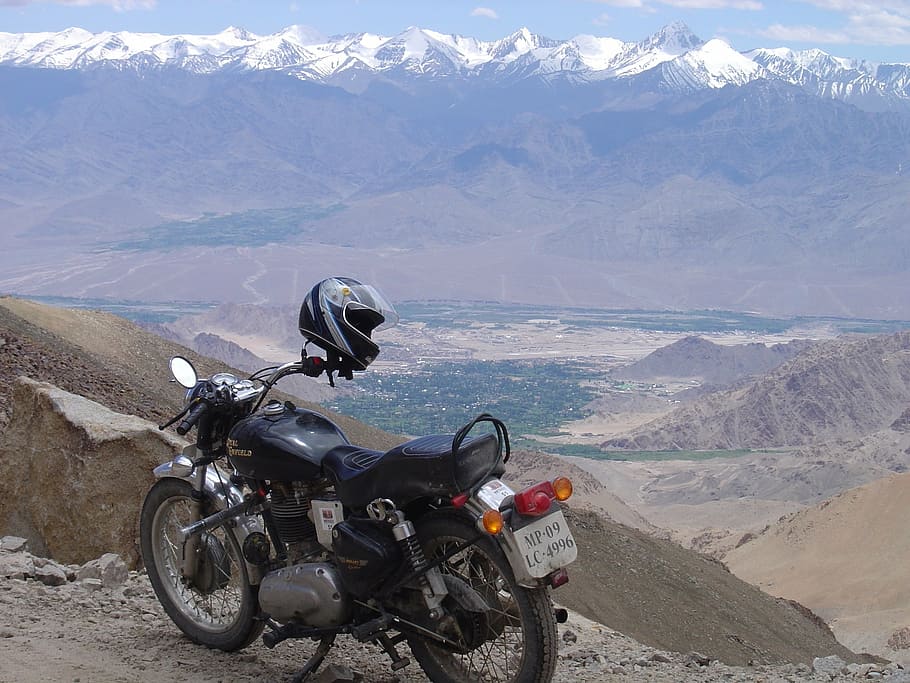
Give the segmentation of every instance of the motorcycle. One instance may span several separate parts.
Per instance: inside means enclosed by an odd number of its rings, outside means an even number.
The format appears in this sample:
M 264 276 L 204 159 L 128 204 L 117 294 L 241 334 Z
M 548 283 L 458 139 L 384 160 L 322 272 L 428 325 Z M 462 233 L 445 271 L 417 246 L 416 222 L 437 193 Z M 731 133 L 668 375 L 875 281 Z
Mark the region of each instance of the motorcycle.
M 557 660 L 557 623 L 566 621 L 566 612 L 553 606 L 549 592 L 569 580 L 565 567 L 577 558 L 577 546 L 559 504 L 573 493 L 567 478 L 541 482 L 517 492 L 501 481 L 511 450 L 506 425 L 486 413 L 476 417 L 454 434 L 418 437 L 384 452 L 353 445 L 338 426 L 322 414 L 265 397 L 280 379 L 295 374 L 332 376 L 329 360 L 307 356 L 305 347 L 300 360 L 258 371 L 245 379 L 223 372 L 201 380 L 189 360 L 177 356 L 169 362 L 175 380 L 187 389 L 185 409 L 160 429 L 173 425 L 181 436 L 196 428 L 195 442 L 153 471 L 157 480 L 146 495 L 140 517 L 140 549 L 151 585 L 168 616 L 193 642 L 226 651 L 238 651 L 260 636 L 269 649 L 290 638 L 311 638 L 319 644 L 293 680 L 304 681 L 318 669 L 339 633 L 380 646 L 390 657 L 393 671 L 410 664 L 398 648 L 404 643 L 431 681 L 455 683 L 470 681 L 546 682 L 552 680 Z

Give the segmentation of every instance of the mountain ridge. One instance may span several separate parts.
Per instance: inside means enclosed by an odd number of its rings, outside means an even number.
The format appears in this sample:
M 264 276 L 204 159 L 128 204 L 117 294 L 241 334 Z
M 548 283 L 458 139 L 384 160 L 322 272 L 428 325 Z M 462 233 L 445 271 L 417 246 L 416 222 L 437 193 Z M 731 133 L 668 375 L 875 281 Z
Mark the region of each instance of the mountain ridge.
M 143 70 L 172 67 L 198 73 L 238 70 L 278 70 L 301 79 L 353 88 L 364 87 L 345 84 L 345 73 L 357 80 L 380 77 L 397 81 L 410 78 L 485 79 L 501 83 L 531 78 L 560 79 L 580 83 L 632 78 L 656 69 L 663 71 L 663 87 L 674 92 L 738 85 L 757 79 L 783 80 L 822 97 L 847 100 L 863 106 L 883 108 L 910 103 L 910 64 L 869 62 L 835 57 L 817 49 L 796 51 L 785 48 L 758 48 L 740 53 L 720 39 L 703 40 L 677 20 L 637 43 L 584 34 L 558 41 L 521 28 L 503 39 L 487 41 L 412 26 L 393 36 L 360 33 L 326 37 L 305 26 L 291 25 L 271 35 L 258 35 L 233 27 L 213 35 L 112 32 L 93 33 L 76 27 L 55 33 L 0 33 L 0 64 L 34 68 L 73 69 L 113 68 Z

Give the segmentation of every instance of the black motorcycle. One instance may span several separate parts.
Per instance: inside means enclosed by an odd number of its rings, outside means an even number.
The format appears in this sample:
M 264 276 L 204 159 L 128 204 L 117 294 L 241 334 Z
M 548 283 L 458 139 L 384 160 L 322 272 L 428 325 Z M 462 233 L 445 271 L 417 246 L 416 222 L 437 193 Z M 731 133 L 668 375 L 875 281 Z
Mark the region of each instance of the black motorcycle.
M 152 585 L 168 616 L 191 640 L 209 647 L 234 652 L 261 635 L 267 648 L 290 638 L 310 638 L 319 644 L 294 680 L 306 680 L 320 665 L 339 633 L 377 644 L 390 656 L 392 669 L 400 669 L 410 662 L 397 648 L 405 642 L 430 680 L 457 683 L 468 681 L 551 681 L 557 661 L 556 622 L 565 620 L 565 610 L 554 610 L 548 592 L 568 580 L 565 567 L 577 557 L 577 547 L 558 503 L 572 495 L 569 479 L 546 480 L 516 493 L 500 480 L 510 453 L 507 428 L 492 415 L 480 415 L 455 434 L 424 436 L 382 452 L 351 444 L 339 428 L 322 414 L 265 398 L 279 379 L 295 373 L 319 375 L 327 360 L 302 354 L 300 361 L 265 369 L 245 379 L 224 372 L 200 381 L 190 361 L 177 356 L 170 363 L 176 380 L 188 389 L 185 409 L 164 427 L 177 423 L 180 435 L 196 427 L 196 442 L 153 471 L 158 480 L 145 497 L 140 520 L 141 552 Z

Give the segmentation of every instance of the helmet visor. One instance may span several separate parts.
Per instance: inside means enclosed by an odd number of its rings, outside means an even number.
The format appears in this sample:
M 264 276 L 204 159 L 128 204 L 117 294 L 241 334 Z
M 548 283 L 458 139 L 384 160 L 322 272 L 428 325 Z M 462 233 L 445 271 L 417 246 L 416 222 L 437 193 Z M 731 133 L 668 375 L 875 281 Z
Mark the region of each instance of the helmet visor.
M 381 330 L 389 328 L 397 324 L 399 317 L 394 308 L 380 291 L 373 286 L 363 284 L 348 278 L 335 278 L 332 286 L 323 289 L 323 297 L 346 313 L 366 309 L 372 309 L 380 317 L 370 316 L 372 320 L 369 326 L 371 330 Z M 352 317 L 356 319 L 358 317 L 355 313 Z

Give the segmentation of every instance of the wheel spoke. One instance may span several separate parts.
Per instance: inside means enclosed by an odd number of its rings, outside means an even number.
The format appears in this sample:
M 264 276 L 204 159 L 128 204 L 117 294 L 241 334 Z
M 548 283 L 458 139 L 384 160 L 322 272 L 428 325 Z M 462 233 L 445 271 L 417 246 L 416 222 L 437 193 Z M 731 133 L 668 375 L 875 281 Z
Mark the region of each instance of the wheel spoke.
M 437 649 L 437 656 L 451 659 L 454 669 L 459 670 L 466 680 L 479 681 L 511 681 L 519 670 L 525 647 L 518 607 L 513 596 L 507 588 L 508 584 L 492 559 L 485 554 L 481 548 L 475 545 L 448 559 L 441 567 L 442 571 L 462 581 L 475 590 L 488 606 L 486 621 L 486 639 L 477 647 L 463 654 L 450 653 Z M 442 555 L 455 544 L 460 543 L 460 538 L 438 539 L 433 543 L 433 552 L 437 557 Z
M 188 617 L 200 626 L 215 631 L 230 627 L 242 606 L 242 591 L 238 589 L 241 575 L 234 547 L 222 528 L 199 536 L 198 544 L 206 556 L 199 566 L 208 565 L 204 571 L 211 572 L 211 579 L 201 579 L 209 584 L 201 587 L 190 585 L 181 575 L 183 548 L 182 534 L 179 530 L 191 520 L 189 500 L 173 499 L 161 506 L 156 515 L 153 531 L 161 552 L 156 557 L 159 573 L 166 582 L 165 588 L 175 605 Z M 219 549 L 217 554 L 206 548 L 210 543 Z

